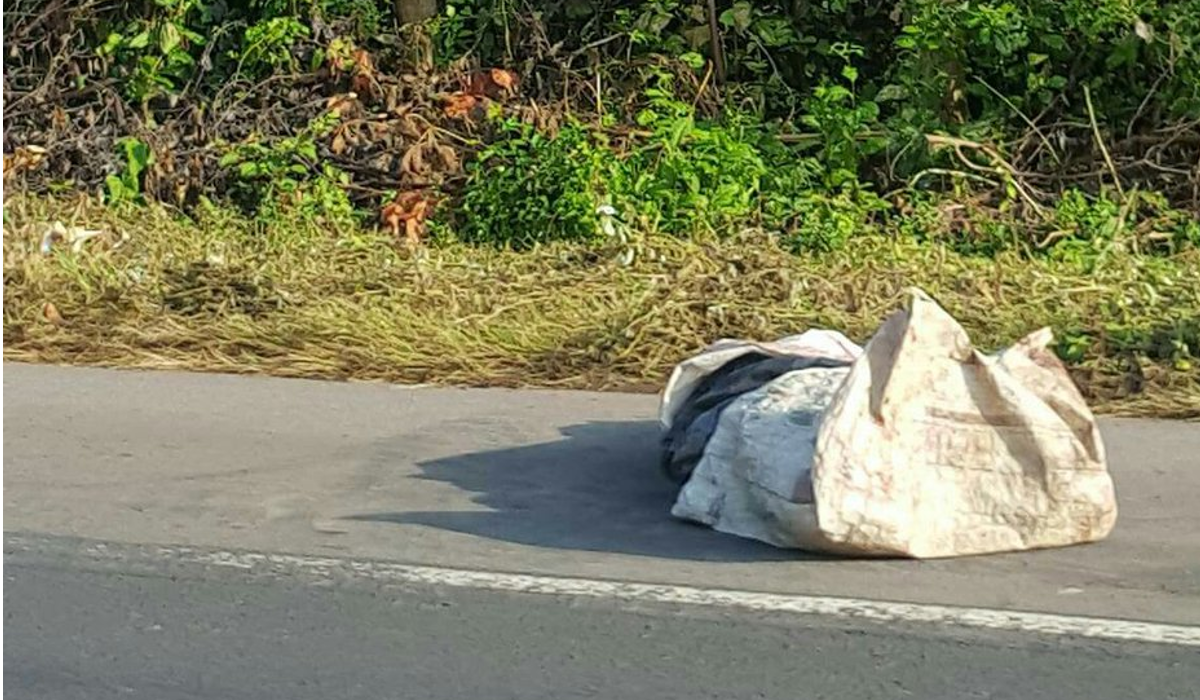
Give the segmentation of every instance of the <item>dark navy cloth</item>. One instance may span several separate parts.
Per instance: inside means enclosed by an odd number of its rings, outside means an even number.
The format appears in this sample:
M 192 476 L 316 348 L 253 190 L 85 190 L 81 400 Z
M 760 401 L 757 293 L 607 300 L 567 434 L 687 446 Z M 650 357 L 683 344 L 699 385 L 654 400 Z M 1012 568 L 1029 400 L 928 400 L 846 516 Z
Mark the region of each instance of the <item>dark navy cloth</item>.
M 698 384 L 677 411 L 671 427 L 662 437 L 662 468 L 671 479 L 680 484 L 686 481 L 702 457 L 706 444 L 716 429 L 721 414 L 732 402 L 745 393 L 758 389 L 781 376 L 790 372 L 809 368 L 829 368 L 850 366 L 850 362 L 830 359 L 798 356 L 778 357 L 757 353 L 749 353 L 729 362 L 708 376 Z

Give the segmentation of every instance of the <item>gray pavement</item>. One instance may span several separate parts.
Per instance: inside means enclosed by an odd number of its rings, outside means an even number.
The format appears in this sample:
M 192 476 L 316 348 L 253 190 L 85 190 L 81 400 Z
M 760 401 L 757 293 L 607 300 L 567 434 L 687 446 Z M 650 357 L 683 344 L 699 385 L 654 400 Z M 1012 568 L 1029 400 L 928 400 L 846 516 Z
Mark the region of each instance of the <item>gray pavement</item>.
M 1102 422 L 1121 508 L 1116 530 L 1106 542 L 1068 549 L 932 562 L 827 560 L 778 550 L 675 521 L 668 514 L 674 491 L 658 474 L 654 396 L 532 391 L 434 389 L 163 372 L 149 373 L 7 364 L 4 373 L 4 441 L 5 529 L 140 543 L 165 543 L 371 558 L 456 567 L 1039 611 L 1200 625 L 1200 425 L 1112 419 Z
M 175 373 L 44 367 L 4 364 L 5 689 L 19 697 L 328 697 L 337 688 L 339 697 L 944 697 L 1200 697 L 1196 647 L 1083 641 L 1026 634 L 724 610 L 345 580 L 306 573 L 266 575 L 173 560 L 159 544 L 616 580 L 1041 612 L 1200 626 L 1200 425 L 1128 420 L 1102 421 L 1121 509 L 1115 533 L 1105 543 L 1066 549 L 935 562 L 838 560 L 780 551 L 675 521 L 667 515 L 674 491 L 656 471 L 655 397 L 542 391 L 458 390 Z
M 151 699 L 272 700 L 404 698 L 505 700 L 509 698 L 715 699 L 750 698 L 864 700 L 877 698 L 1054 700 L 1181 699 L 1198 697 L 1200 670 L 1195 647 L 1103 643 L 924 626 L 855 624 L 850 628 L 823 618 L 784 616 L 428 587 L 396 587 L 366 581 L 193 566 L 144 547 L 125 548 L 117 555 L 91 559 L 72 541 L 34 538 L 6 550 L 4 689 L 8 698 L 59 700 Z

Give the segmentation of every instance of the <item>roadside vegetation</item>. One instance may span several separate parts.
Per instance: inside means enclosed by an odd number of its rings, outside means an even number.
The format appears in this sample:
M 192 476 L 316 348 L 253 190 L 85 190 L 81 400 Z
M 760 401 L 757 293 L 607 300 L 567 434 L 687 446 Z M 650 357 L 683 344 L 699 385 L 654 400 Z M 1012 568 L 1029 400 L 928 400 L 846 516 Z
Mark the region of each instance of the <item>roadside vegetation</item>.
M 1000 347 L 1045 324 L 1055 329 L 1058 353 L 1098 409 L 1127 414 L 1200 418 L 1200 6 L 1189 0 L 1034 0 L 761 2 L 446 0 L 424 19 L 430 4 L 371 0 L 95 2 L 18 0 L 5 10 L 4 327 L 8 359 L 402 381 L 655 390 L 678 359 L 720 336 L 770 338 L 816 326 L 839 328 L 861 342 L 913 284 L 932 292 L 985 347 Z

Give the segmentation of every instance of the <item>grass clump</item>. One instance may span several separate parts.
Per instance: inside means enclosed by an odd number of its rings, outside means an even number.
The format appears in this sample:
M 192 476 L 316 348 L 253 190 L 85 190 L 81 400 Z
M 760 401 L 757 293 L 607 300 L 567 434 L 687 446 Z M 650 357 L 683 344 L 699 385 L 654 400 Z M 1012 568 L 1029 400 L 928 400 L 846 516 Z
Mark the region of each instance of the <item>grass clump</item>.
M 22 195 L 6 203 L 4 333 L 8 359 L 130 367 L 158 367 L 342 379 L 657 391 L 673 364 L 718 337 L 772 338 L 812 327 L 837 328 L 862 342 L 900 302 L 907 286 L 923 286 L 963 323 L 980 347 L 998 348 L 1045 324 L 1057 331 L 1059 352 L 1092 403 L 1103 413 L 1200 418 L 1200 253 L 1193 249 L 1155 256 L 1114 245 L 1084 265 L 1075 258 L 1000 250 L 991 258 L 959 252 L 945 242 L 902 235 L 853 237 L 838 250 L 790 253 L 761 231 L 687 240 L 656 234 L 589 244 L 558 242 L 519 252 L 453 243 L 409 253 L 381 234 L 359 228 L 331 229 L 299 216 L 269 225 L 217 207 L 204 207 L 192 221 L 161 207 L 104 207 L 86 199 L 67 201 Z M 56 220 L 106 231 L 76 252 L 59 243 L 45 256 L 39 251 L 44 223 Z
M 5 63 L 5 344 L 10 358 L 383 380 L 602 388 L 658 388 L 673 363 L 719 336 L 772 338 L 816 325 L 865 339 L 911 284 L 930 290 L 986 347 L 999 347 L 1044 324 L 1055 328 L 1060 354 L 1095 405 L 1110 412 L 1196 417 L 1200 266 L 1200 5 L 1192 0 L 963 0 L 678 3 L 653 0 L 548 3 L 453 0 L 424 22 L 403 23 L 392 0 L 107 3 L 16 0 L 4 15 Z M 62 242 L 41 253 L 43 226 L 54 220 L 107 232 L 76 250 Z M 428 246 L 402 251 L 395 238 L 424 235 Z

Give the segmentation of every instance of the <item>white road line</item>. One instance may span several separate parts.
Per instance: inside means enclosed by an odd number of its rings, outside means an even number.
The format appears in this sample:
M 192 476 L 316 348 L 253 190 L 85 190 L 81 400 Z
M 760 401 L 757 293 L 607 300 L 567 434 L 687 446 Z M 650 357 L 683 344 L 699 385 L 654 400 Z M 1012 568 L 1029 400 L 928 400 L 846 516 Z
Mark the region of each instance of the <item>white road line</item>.
M 1130 641 L 1200 647 L 1200 627 L 1100 618 L 820 596 L 774 594 L 732 590 L 467 570 L 332 558 L 220 551 L 213 552 L 162 546 L 157 551 L 178 561 L 203 565 L 298 572 L 323 577 L 346 575 L 387 583 L 434 585 L 522 593 L 691 605 L 902 623 L 906 622 L 929 623 L 979 629 L 1071 636 L 1112 641 Z

